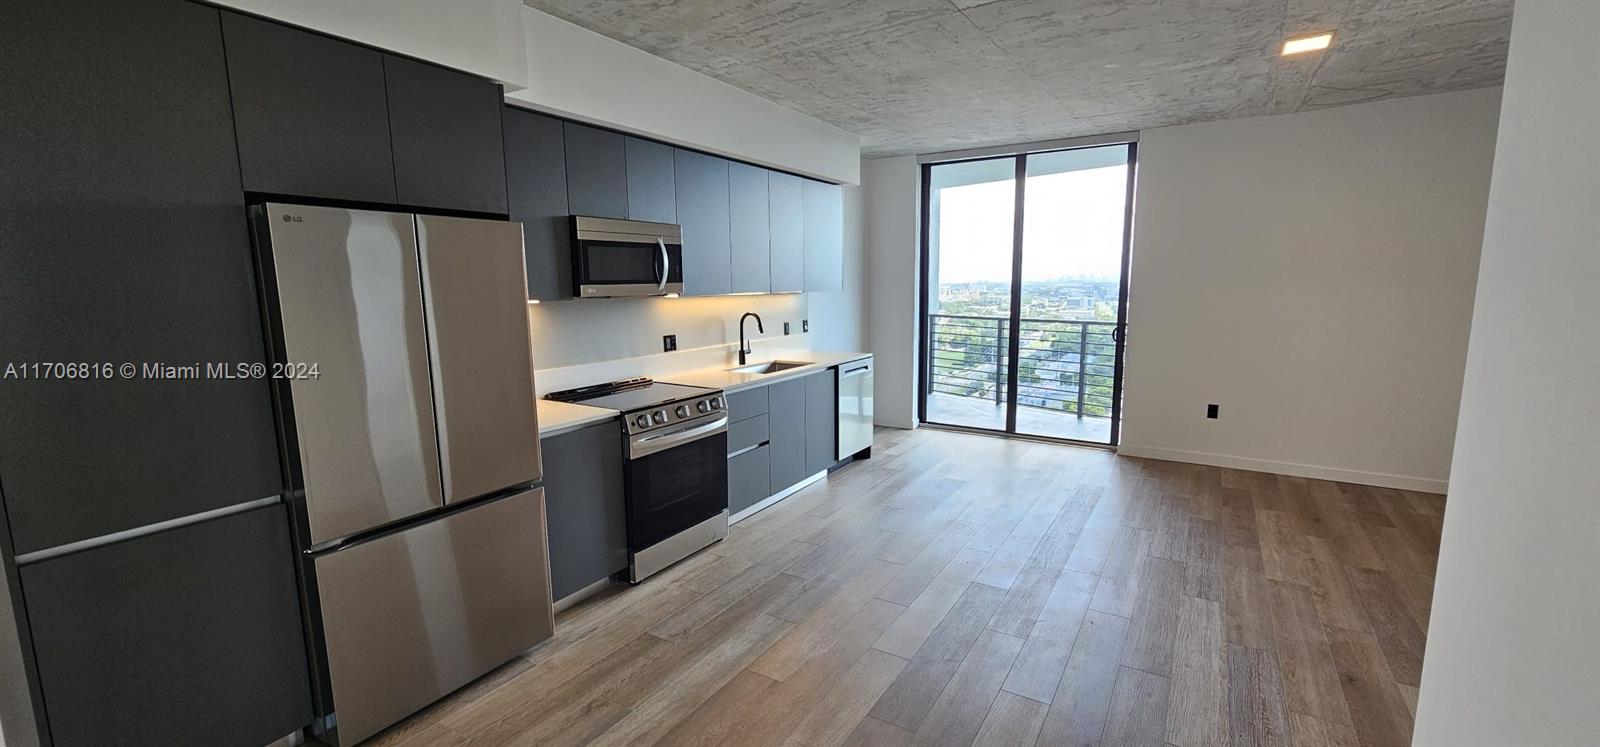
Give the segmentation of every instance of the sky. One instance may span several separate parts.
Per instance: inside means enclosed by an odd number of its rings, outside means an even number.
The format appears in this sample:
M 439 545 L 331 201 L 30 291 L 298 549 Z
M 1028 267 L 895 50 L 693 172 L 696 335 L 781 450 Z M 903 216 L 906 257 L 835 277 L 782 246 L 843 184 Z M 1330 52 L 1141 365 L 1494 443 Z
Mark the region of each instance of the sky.
M 1025 201 L 1023 282 L 1075 277 L 1116 279 L 1120 272 L 1127 166 L 1120 165 L 1028 176 Z M 984 281 L 1010 282 L 1014 186 L 1010 179 L 940 189 L 938 284 Z

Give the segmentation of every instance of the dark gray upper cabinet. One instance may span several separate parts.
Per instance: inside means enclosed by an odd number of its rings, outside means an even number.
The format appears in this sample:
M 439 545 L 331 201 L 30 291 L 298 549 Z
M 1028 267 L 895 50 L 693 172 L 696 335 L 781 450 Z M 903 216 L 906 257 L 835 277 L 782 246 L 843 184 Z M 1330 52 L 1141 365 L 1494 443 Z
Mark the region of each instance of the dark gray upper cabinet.
M 568 198 L 571 214 L 576 215 L 621 219 L 627 218 L 628 203 L 627 170 L 624 139 L 622 135 L 567 121 L 564 126 Z
M 281 503 L 19 567 L 51 735 L 54 745 L 155 744 L 266 744 L 311 723 L 312 709 L 288 515 Z
M 570 250 L 570 228 L 563 123 L 559 120 L 512 107 L 505 107 L 503 111 L 506 168 L 510 218 L 523 224 L 529 299 L 558 300 L 573 297 Z
M 805 401 L 806 417 L 804 430 L 805 434 L 806 474 L 812 474 L 829 468 L 835 463 L 837 428 L 836 370 L 830 369 L 802 377 L 806 387 Z
M 766 293 L 771 291 L 768 174 L 767 169 L 740 163 L 729 163 L 731 260 L 732 291 L 740 293 Z
M 620 422 L 614 420 L 543 439 L 541 445 L 546 468 L 544 477 L 547 505 L 550 568 L 554 599 L 560 599 L 627 568 L 627 545 Z
M 227 50 L 228 83 L 231 90 L 243 183 L 247 191 L 384 203 L 395 202 L 395 179 L 381 52 L 269 21 L 225 11 L 221 22 Z
M 502 94 L 500 86 L 493 81 L 406 58 L 383 55 L 392 141 L 397 202 L 407 205 L 503 214 L 507 212 L 506 176 L 501 127 Z
M 0 358 L 8 362 L 95 361 L 174 364 L 260 362 L 265 359 L 218 11 L 211 6 L 175 1 L 142 3 L 0 3 L 0 87 L 7 101 L 0 159 Z M 12 380 L 0 385 L 0 471 L 15 553 L 34 551 L 282 493 L 270 388 L 260 380 L 150 380 L 141 372 L 94 381 Z
M 627 201 L 627 219 L 665 223 L 677 223 L 677 206 L 673 147 L 664 144 L 633 137 L 625 137 Z
M 811 473 L 807 468 L 807 434 L 806 430 L 807 386 L 805 376 L 778 382 L 768 385 L 769 401 L 769 433 L 770 495 L 779 493 L 799 482 Z
M 713 295 L 730 293 L 732 289 L 731 270 L 729 165 L 725 159 L 677 148 L 675 162 L 679 221 L 682 227 L 684 295 Z
M 840 186 L 807 179 L 802 181 L 802 196 L 804 215 L 803 239 L 804 243 L 804 286 L 807 291 L 842 290 L 843 229 L 842 190 Z
M 806 290 L 803 235 L 804 217 L 801 177 L 775 172 L 769 172 L 769 225 L 770 247 L 770 291 L 775 292 L 798 292 Z

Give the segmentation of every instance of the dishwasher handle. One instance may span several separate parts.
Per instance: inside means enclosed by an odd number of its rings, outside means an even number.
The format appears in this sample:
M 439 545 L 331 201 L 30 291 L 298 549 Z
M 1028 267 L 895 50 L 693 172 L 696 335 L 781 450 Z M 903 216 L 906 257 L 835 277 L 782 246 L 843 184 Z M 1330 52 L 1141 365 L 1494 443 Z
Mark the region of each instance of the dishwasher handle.
M 866 374 L 871 372 L 872 362 L 870 360 L 859 362 L 859 365 L 853 364 L 847 364 L 839 367 L 839 376 L 841 377 Z M 848 368 L 845 366 L 854 366 Z

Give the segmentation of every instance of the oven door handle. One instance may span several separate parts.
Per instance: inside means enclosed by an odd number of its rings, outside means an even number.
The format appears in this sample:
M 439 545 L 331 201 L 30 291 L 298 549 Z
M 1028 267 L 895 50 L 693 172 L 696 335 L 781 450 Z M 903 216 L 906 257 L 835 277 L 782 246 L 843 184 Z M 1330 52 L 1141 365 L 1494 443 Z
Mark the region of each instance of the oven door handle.
M 658 285 L 658 292 L 664 292 L 670 273 L 670 256 L 663 238 L 658 236 L 656 239 L 660 251 L 662 263 L 662 270 Z
M 634 440 L 630 443 L 629 456 L 635 458 L 646 456 L 725 430 L 728 424 L 728 417 L 722 417 L 714 421 L 690 428 L 665 434 L 645 436 Z

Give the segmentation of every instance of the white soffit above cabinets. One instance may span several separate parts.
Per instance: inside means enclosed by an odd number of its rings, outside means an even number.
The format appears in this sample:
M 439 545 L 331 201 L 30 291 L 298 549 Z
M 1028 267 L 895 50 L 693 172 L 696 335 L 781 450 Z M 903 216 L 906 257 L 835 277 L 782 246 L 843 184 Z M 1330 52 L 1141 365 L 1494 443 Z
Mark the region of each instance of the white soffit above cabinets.
M 1154 0 L 782 0 L 525 0 L 525 4 L 859 134 L 864 156 L 880 156 L 989 146 L 1298 111 L 1390 98 L 1498 85 L 1503 76 L 1512 0 L 1209 0 L 1197 3 Z M 1279 54 L 1286 39 L 1333 31 L 1331 49 L 1285 57 Z

